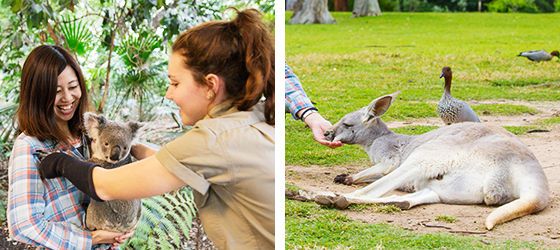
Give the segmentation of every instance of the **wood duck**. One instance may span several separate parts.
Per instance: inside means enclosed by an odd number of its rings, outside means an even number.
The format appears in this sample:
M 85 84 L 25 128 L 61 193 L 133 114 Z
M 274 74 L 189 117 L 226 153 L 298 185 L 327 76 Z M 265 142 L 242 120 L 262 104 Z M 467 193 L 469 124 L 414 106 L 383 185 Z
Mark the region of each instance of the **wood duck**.
M 440 117 L 445 124 L 449 125 L 453 123 L 468 122 L 466 121 L 475 122 L 480 122 L 480 120 L 476 114 L 471 108 L 468 104 L 451 96 L 451 90 L 452 73 L 451 68 L 446 66 L 442 69 L 442 73 L 440 78 L 444 77 L 445 81 L 444 93 L 438 104 L 437 111 Z
M 555 56 L 559 58 L 560 58 L 560 53 L 556 50 L 551 52 L 550 54 L 544 50 L 534 50 L 530 51 L 522 52 L 517 56 L 525 57 L 532 61 L 540 62 L 541 61 L 549 61 Z

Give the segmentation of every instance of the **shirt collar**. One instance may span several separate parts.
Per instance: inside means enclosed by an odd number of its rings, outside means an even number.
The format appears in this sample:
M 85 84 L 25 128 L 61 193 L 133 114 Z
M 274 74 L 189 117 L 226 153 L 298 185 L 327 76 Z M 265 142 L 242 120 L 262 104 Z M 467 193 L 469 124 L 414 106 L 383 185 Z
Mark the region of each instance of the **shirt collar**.
M 224 115 L 233 113 L 238 112 L 237 108 L 233 106 L 233 101 L 229 100 L 227 100 L 211 108 L 211 109 L 206 116 L 205 119 L 212 118 L 216 118 Z

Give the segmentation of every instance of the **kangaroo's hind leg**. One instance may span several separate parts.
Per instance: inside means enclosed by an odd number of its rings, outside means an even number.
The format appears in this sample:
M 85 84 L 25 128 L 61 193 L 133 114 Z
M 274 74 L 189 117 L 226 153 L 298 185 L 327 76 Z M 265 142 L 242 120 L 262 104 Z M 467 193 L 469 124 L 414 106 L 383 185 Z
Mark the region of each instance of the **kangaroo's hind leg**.
M 437 203 L 441 202 L 439 195 L 430 189 L 426 188 L 416 192 L 408 194 L 402 195 L 394 195 L 386 197 L 369 199 L 367 198 L 351 198 L 347 199 L 349 204 L 376 204 L 395 205 L 401 209 L 406 210 L 418 205 L 427 204 Z M 338 202 L 341 203 L 341 201 Z

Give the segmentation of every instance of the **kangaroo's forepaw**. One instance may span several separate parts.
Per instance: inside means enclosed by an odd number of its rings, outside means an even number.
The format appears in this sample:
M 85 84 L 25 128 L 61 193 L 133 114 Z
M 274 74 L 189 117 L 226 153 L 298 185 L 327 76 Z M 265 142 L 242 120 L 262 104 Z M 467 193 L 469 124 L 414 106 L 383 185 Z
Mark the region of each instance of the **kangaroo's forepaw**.
M 346 174 L 339 174 L 334 178 L 334 182 L 337 183 L 347 185 L 352 185 L 353 183 L 353 179 L 350 175 Z

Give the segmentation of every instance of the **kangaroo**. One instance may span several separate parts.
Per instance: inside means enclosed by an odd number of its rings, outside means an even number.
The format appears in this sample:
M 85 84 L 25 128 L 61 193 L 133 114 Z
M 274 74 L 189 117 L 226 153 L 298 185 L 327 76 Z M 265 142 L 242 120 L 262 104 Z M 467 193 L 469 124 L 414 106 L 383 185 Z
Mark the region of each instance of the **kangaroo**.
M 353 175 L 338 175 L 334 181 L 346 184 L 373 182 L 353 192 L 341 195 L 331 194 L 316 195 L 314 198 L 317 203 L 344 209 L 350 204 L 371 203 L 393 204 L 403 209 L 409 209 L 417 205 L 434 203 L 457 204 L 473 204 L 500 205 L 485 219 L 485 226 L 489 230 L 500 224 L 544 209 L 549 202 L 549 189 L 547 179 L 537 159 L 521 141 L 503 128 L 480 123 L 467 122 L 449 125 L 418 136 L 399 135 L 391 131 L 380 118 L 387 111 L 399 92 L 374 99 L 368 106 L 346 115 L 325 134 L 328 140 L 361 145 L 370 158 L 374 166 Z M 408 194 L 382 197 L 394 189 L 402 189 L 414 192 Z
M 115 168 L 131 162 L 130 147 L 141 124 L 134 122 L 121 123 L 107 120 L 104 116 L 95 114 L 87 111 L 84 115 L 84 125 L 87 135 L 91 140 L 91 162 L 97 163 L 104 168 Z M 141 215 L 141 200 L 124 201 L 118 200 L 100 202 L 91 200 L 86 212 L 86 227 L 91 230 L 105 230 L 117 232 L 129 232 L 134 229 Z

